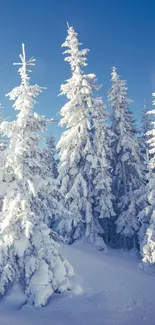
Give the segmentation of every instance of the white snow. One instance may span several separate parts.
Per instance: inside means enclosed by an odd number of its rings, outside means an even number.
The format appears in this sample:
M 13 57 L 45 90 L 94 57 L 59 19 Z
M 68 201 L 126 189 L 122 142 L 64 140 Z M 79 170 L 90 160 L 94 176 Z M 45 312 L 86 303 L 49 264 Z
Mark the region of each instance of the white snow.
M 103 325 L 155 325 L 155 293 L 154 276 L 144 273 L 138 269 L 139 259 L 129 253 L 125 253 L 115 250 L 108 250 L 108 254 L 96 251 L 94 248 L 81 244 L 76 244 L 71 246 L 61 245 L 61 252 L 71 263 L 75 269 L 77 277 L 77 283 L 74 292 L 68 292 L 61 294 L 54 294 L 46 307 L 37 310 L 30 305 L 25 303 L 24 297 L 17 286 L 6 296 L 0 302 L 0 325 L 10 325 L 14 324 L 19 325 Z M 79 285 L 81 285 L 83 289 L 81 293 Z
M 74 240 L 83 238 L 88 242 L 99 248 L 105 249 L 105 244 L 102 235 L 104 231 L 101 226 L 99 220 L 101 218 L 106 218 L 106 226 L 108 218 L 113 215 L 111 186 L 112 182 L 109 171 L 110 169 L 110 162 L 105 153 L 109 152 L 108 142 L 106 138 L 107 128 L 106 124 L 108 117 L 105 111 L 105 106 L 101 98 L 95 96 L 95 92 L 101 88 L 101 86 L 96 85 L 96 78 L 95 74 L 85 74 L 82 67 L 87 66 L 87 57 L 88 49 L 81 49 L 77 34 L 72 27 L 68 27 L 66 40 L 61 46 L 67 48 L 63 54 L 66 54 L 65 61 L 69 62 L 71 69 L 71 78 L 61 85 L 61 90 L 60 95 L 64 95 L 68 100 L 62 108 L 60 112 L 61 118 L 59 125 L 66 128 L 58 141 L 57 148 L 60 160 L 59 169 L 59 177 L 61 193 L 64 198 L 62 201 L 65 207 L 71 213 L 70 218 L 67 223 L 65 217 L 59 218 L 56 227 L 57 232 L 71 244 Z
M 2 164 L 2 170 L 7 172 L 11 171 L 12 176 L 12 181 L 10 180 L 5 194 L 4 186 L 2 186 L 4 193 L 0 199 L 0 297 L 7 294 L 9 289 L 16 283 L 22 283 L 23 291 L 27 296 L 28 301 L 38 307 L 44 306 L 50 296 L 55 292 L 63 292 L 70 288 L 69 274 L 73 273 L 73 269 L 65 259 L 58 252 L 58 246 L 50 234 L 51 230 L 47 224 L 49 216 L 53 222 L 55 216 L 62 211 L 62 207 L 58 209 L 58 205 L 61 206 L 58 202 L 57 195 L 57 186 L 52 177 L 47 174 L 46 163 L 44 156 L 44 149 L 41 147 L 42 137 L 40 133 L 46 130 L 48 122 L 43 116 L 33 112 L 34 106 L 36 103 L 36 98 L 43 89 L 36 84 L 30 85 L 30 77 L 28 76 L 29 66 L 34 65 L 35 59 L 26 60 L 24 43 L 20 57 L 21 61 L 18 65 L 21 78 L 20 86 L 16 87 L 7 95 L 10 100 L 14 100 L 13 108 L 18 111 L 16 120 L 8 123 L 3 123 L 3 133 L 8 139 L 9 143 L 6 151 L 5 164 Z M 36 189 L 35 182 L 40 175 L 40 183 L 44 184 L 43 188 Z M 4 182 L 7 175 L 4 174 Z
M 29 242 L 28 238 L 24 235 L 22 236 L 21 237 L 21 238 L 15 241 L 14 246 L 15 244 L 15 248 L 16 254 L 20 257 L 22 257 L 23 256 L 25 251 L 27 250 L 29 246 Z

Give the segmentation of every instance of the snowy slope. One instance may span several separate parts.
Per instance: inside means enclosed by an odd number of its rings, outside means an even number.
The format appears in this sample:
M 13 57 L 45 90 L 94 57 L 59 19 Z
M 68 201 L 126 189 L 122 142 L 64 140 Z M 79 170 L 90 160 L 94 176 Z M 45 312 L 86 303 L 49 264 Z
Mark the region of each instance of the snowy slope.
M 129 254 L 122 253 L 115 251 L 110 251 L 106 254 L 97 251 L 93 248 L 78 244 L 73 246 L 61 246 L 61 251 L 73 265 L 77 275 L 78 281 L 83 288 L 83 292 L 77 295 L 70 292 L 63 294 L 55 294 L 50 301 L 47 307 L 36 310 L 31 306 L 24 304 L 24 297 L 18 288 L 4 299 L 0 301 L 0 325 L 27 325 L 98 325 L 155 325 L 155 293 L 154 276 L 148 275 L 137 269 L 138 260 Z

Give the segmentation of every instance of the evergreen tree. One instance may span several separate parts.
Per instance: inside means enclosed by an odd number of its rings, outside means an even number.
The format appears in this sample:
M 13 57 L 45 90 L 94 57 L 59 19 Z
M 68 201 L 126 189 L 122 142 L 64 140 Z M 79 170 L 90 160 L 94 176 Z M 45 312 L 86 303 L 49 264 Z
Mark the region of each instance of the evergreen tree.
M 129 109 L 129 105 L 132 101 L 127 98 L 127 91 L 126 82 L 120 78 L 114 66 L 112 69 L 112 86 L 109 92 L 110 107 L 112 108 L 112 114 L 111 118 L 112 120 L 111 131 L 113 132 L 113 136 L 111 144 L 113 157 L 112 161 L 113 179 L 113 192 L 115 195 L 115 211 L 117 216 L 116 225 L 118 234 L 122 235 L 123 243 L 124 247 L 131 247 L 135 245 L 135 242 L 139 228 L 139 222 L 137 217 L 138 211 L 138 207 L 137 205 L 138 199 L 143 188 L 144 175 L 143 174 L 143 165 L 140 152 L 140 143 L 136 136 L 136 128 L 132 113 Z
M 111 156 L 108 138 L 112 135 L 110 134 L 107 126 L 108 116 L 105 110 L 106 106 L 103 103 L 102 98 L 95 98 L 94 101 L 94 106 L 95 108 L 92 114 L 92 117 L 94 129 L 94 138 L 93 136 L 96 159 L 96 167 L 94 171 L 94 182 L 93 180 L 94 188 L 94 196 L 93 213 L 96 219 L 99 219 L 102 226 L 102 230 L 106 243 L 108 243 L 112 240 L 112 236 L 113 236 L 111 227 L 114 217 L 115 213 L 114 213 L 112 201 L 113 201 L 112 190 L 112 181 L 110 173 L 111 166 L 109 157 Z
M 77 38 L 77 33 L 75 33 L 73 28 L 68 26 L 68 35 L 65 42 L 62 46 L 68 49 L 63 53 L 68 55 L 64 60 L 70 63 L 72 76 L 65 84 L 61 85 L 61 95 L 65 95 L 69 101 L 61 108 L 61 117 L 60 125 L 68 128 L 63 133 L 57 147 L 60 154 L 60 160 L 59 177 L 61 184 L 61 189 L 64 199 L 65 207 L 69 210 L 71 214 L 69 218 L 63 218 L 58 225 L 58 232 L 66 238 L 71 243 L 75 240 L 81 238 L 99 248 L 104 248 L 104 243 L 101 237 L 102 231 L 98 218 L 93 214 L 94 194 L 94 173 L 97 161 L 93 137 L 94 128 L 92 116 L 97 102 L 93 97 L 94 91 L 98 90 L 101 87 L 95 86 L 95 80 L 96 78 L 94 74 L 84 74 L 81 68 L 87 65 L 86 60 L 87 49 L 79 49 L 80 44 Z M 98 214 L 102 215 L 105 211 L 104 210 Z M 105 207 L 106 213 L 108 209 Z
M 147 195 L 148 200 L 148 204 L 142 212 L 141 214 L 146 217 L 143 217 L 144 227 L 144 232 L 143 230 L 144 237 L 141 236 L 141 249 L 141 253 L 143 258 L 142 260 L 144 265 L 146 266 L 155 264 L 155 123 L 153 120 L 150 125 L 149 130 L 146 135 L 148 138 L 147 142 L 149 145 L 149 153 L 148 174 Z M 148 112 L 149 116 L 150 114 L 154 119 L 155 113 L 155 109 L 153 109 Z M 153 100 L 153 105 L 155 105 L 155 100 Z M 155 97 L 155 93 L 153 93 L 153 97 Z
M 140 249 L 142 248 L 143 244 L 144 237 L 148 226 L 150 215 L 150 209 L 148 199 L 148 185 L 149 173 L 152 173 L 151 172 L 148 167 L 149 165 L 149 149 L 148 138 L 149 140 L 148 132 L 151 128 L 151 120 L 148 108 L 145 99 L 144 101 L 144 106 L 142 120 L 141 136 L 140 140 L 141 146 L 141 150 L 143 161 L 144 166 L 145 186 L 142 192 L 141 192 L 139 208 L 138 218 L 140 223 L 139 238 Z
M 47 122 L 45 118 L 32 111 L 36 102 L 35 99 L 43 89 L 37 85 L 31 85 L 27 70 L 30 66 L 34 65 L 35 59 L 32 58 L 26 62 L 24 44 L 20 58 L 21 60 L 19 71 L 21 78 L 21 85 L 15 88 L 7 95 L 10 99 L 15 101 L 13 108 L 19 111 L 16 121 L 10 122 L 2 122 L 1 129 L 10 141 L 6 164 L 6 168 L 12 167 L 15 177 L 14 181 L 10 183 L 3 203 L 3 207 L 0 218 L 0 229 L 1 233 L 0 242 L 0 294 L 3 295 L 7 292 L 8 288 L 16 283 L 20 283 L 26 294 L 29 302 L 38 307 L 45 305 L 49 297 L 56 291 L 61 292 L 69 288 L 69 276 L 72 272 L 72 269 L 67 261 L 59 255 L 57 243 L 53 240 L 51 231 L 45 223 L 42 202 L 38 195 L 38 185 L 42 180 L 42 169 L 46 168 L 42 155 L 42 149 L 39 145 L 41 140 L 41 132 L 47 128 Z

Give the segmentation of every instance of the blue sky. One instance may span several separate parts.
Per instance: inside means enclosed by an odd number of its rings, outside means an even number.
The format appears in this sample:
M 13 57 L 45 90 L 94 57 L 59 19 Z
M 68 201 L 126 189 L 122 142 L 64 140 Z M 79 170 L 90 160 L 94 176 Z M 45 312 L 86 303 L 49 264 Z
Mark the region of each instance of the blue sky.
M 4 106 L 3 115 L 6 117 L 14 118 L 15 114 L 8 99 L 4 97 L 6 93 L 19 84 L 20 80 L 17 72 L 17 68 L 11 64 L 18 61 L 18 56 L 21 50 L 21 43 L 24 42 L 26 46 L 27 56 L 34 56 L 37 60 L 32 75 L 32 81 L 48 88 L 38 99 L 39 103 L 36 108 L 38 112 L 49 117 L 59 118 L 58 113 L 66 98 L 58 97 L 60 86 L 70 75 L 69 65 L 65 63 L 62 53 L 61 45 L 66 36 L 66 22 L 73 26 L 79 35 L 79 39 L 83 44 L 83 46 L 90 49 L 88 57 L 88 66 L 86 71 L 96 73 L 98 80 L 98 84 L 102 83 L 103 87 L 102 91 L 103 99 L 107 102 L 106 96 L 110 83 L 110 76 L 111 68 L 114 62 L 123 79 L 127 79 L 130 98 L 134 100 L 132 107 L 136 120 L 140 121 L 143 105 L 144 97 L 146 98 L 150 107 L 152 100 L 151 95 L 155 90 L 155 43 L 154 39 L 155 31 L 155 0 L 150 0 L 81 0 L 0 0 L 0 10 L 1 14 L 0 21 L 0 99 Z M 56 124 L 52 129 L 57 139 L 60 136 L 61 130 Z

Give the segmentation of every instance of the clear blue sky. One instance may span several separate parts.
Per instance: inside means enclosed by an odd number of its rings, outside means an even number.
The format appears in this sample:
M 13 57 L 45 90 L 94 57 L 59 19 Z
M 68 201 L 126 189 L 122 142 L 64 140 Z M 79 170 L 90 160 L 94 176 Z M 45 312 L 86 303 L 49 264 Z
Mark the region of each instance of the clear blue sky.
M 132 107 L 136 120 L 140 120 L 143 104 L 144 96 L 150 105 L 152 100 L 151 95 L 155 90 L 155 0 L 59 0 L 0 0 L 0 7 L 0 101 L 5 107 L 3 112 L 4 116 L 14 118 L 15 114 L 8 99 L 3 96 L 14 87 L 19 84 L 20 80 L 17 72 L 17 68 L 11 64 L 18 61 L 18 56 L 21 50 L 21 43 L 25 42 L 28 57 L 33 56 L 36 58 L 36 66 L 33 70 L 32 81 L 48 88 L 38 99 L 39 103 L 36 108 L 37 111 L 48 117 L 56 117 L 65 99 L 57 96 L 62 82 L 70 76 L 69 64 L 65 63 L 62 53 L 61 45 L 66 36 L 66 22 L 73 26 L 79 35 L 79 39 L 83 44 L 83 46 L 90 49 L 88 57 L 88 67 L 86 71 L 96 73 L 99 83 L 103 84 L 102 94 L 105 101 L 107 92 L 110 85 L 110 76 L 111 68 L 114 62 L 120 74 L 128 83 L 129 95 L 134 101 Z M 57 139 L 62 130 L 54 125 L 53 131 Z

